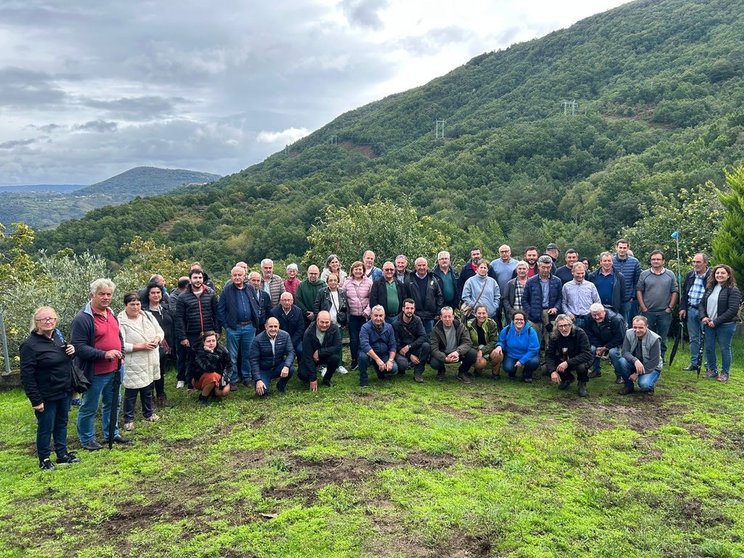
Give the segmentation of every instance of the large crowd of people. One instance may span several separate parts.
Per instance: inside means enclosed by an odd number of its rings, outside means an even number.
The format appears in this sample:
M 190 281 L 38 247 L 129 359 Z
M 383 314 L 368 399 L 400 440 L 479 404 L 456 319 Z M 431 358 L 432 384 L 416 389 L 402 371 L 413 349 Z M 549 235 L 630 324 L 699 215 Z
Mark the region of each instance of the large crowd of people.
M 22 382 L 37 418 L 37 451 L 41 469 L 55 468 L 50 459 L 52 436 L 58 464 L 80 461 L 67 447 L 67 425 L 76 366 L 90 381 L 76 419 L 80 448 L 95 452 L 105 443 L 130 444 L 110 417 L 116 410 L 115 378 L 120 373 L 124 387 L 123 431 L 134 431 L 138 396 L 144 421 L 157 421 L 156 407 L 168 406 L 165 375 L 170 362 L 177 371 L 175 387 L 195 390 L 204 405 L 243 388 L 265 398 L 273 389 L 284 393 L 294 375 L 312 391 L 331 386 L 335 375 L 357 370 L 360 388 L 368 388 L 371 371 L 382 382 L 412 370 L 414 382 L 424 383 L 427 363 L 438 380 L 445 380 L 449 364 L 460 381 L 468 385 L 476 374 L 499 380 L 503 369 L 508 379 L 530 383 L 544 375 L 565 391 L 577 380 L 578 396 L 587 397 L 589 380 L 601 376 L 601 360 L 608 359 L 624 396 L 637 390 L 652 394 L 663 369 L 673 312 L 679 303 L 678 318 L 687 325 L 690 339 L 690 371 L 704 366 L 706 377 L 727 383 L 732 363 L 731 345 L 742 299 L 732 269 L 723 263 L 710 268 L 707 255 L 698 252 L 681 286 L 658 249 L 649 255 L 650 268 L 643 270 L 623 238 L 616 243 L 614 254 L 604 251 L 594 272 L 573 248 L 566 251 L 562 265 L 558 245 L 549 243 L 543 255 L 531 245 L 517 261 L 506 244 L 499 248 L 499 257 L 489 263 L 478 248 L 471 250 L 469 261 L 458 271 L 452 268 L 450 253 L 441 251 L 432 267 L 425 257 L 417 257 L 411 270 L 404 254 L 377 267 L 375 254 L 370 249 L 350 265 L 348 276 L 336 254 L 329 255 L 323 268 L 310 264 L 303 281 L 297 264 L 288 265 L 286 280 L 274 272 L 273 260 L 263 259 L 259 271 L 249 272 L 248 265 L 238 261 L 220 294 L 197 262 L 169 293 L 162 276 L 154 275 L 142 291 L 123 294 L 124 310 L 117 315 L 110 309 L 116 285 L 104 278 L 90 284 L 90 302 L 72 319 L 70 343 L 62 338 L 55 309 L 45 306 L 34 311 L 29 338 L 20 347 Z M 101 405 L 103 440 L 96 438 L 94 418 Z M 345 366 L 341 342 L 345 332 L 349 338 L 349 359 Z M 721 369 L 716 360 L 716 346 L 720 347 Z

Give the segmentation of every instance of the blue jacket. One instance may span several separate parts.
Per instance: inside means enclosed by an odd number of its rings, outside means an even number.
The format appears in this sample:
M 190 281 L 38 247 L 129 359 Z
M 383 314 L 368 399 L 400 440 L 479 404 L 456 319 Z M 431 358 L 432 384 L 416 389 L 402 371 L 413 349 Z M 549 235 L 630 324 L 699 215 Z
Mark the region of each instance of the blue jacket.
M 218 322 L 228 329 L 235 329 L 238 327 L 237 316 L 237 297 L 239 293 L 239 289 L 231 282 L 225 286 L 219 299 L 217 310 Z M 250 304 L 251 316 L 251 321 L 255 329 L 259 329 L 261 314 L 256 297 L 256 292 L 254 287 L 249 284 L 245 284 L 244 289 Z
M 274 317 L 279 321 L 280 329 L 287 332 L 291 336 L 293 347 L 296 349 L 301 346 L 304 332 L 305 331 L 304 318 L 302 311 L 298 306 L 293 304 L 289 313 L 286 314 L 280 304 L 271 309 L 270 313 L 270 317 Z
M 525 324 L 520 333 L 512 323 L 501 330 L 497 347 L 501 347 L 504 354 L 521 362 L 525 363 L 539 355 L 540 347 L 540 342 L 537 333 L 529 324 Z
M 385 357 L 392 353 L 397 352 L 397 347 L 394 330 L 390 323 L 384 322 L 381 330 L 377 330 L 371 320 L 363 325 L 360 332 L 360 352 L 367 354 L 370 350 L 374 350 L 377 355 L 384 360 L 388 360 Z
M 527 312 L 529 321 L 538 323 L 542 323 L 542 289 L 539 275 L 535 275 L 526 281 L 522 302 L 523 309 Z M 562 310 L 562 282 L 557 276 L 551 275 L 549 281 L 549 303 L 548 308 L 556 308 L 559 314 Z
M 265 331 L 253 338 L 250 351 L 251 373 L 254 381 L 261 380 L 260 373 L 272 371 L 281 366 L 291 367 L 294 361 L 295 354 L 291 339 L 288 333 L 280 329 L 277 334 L 273 350 L 269 336 Z
M 617 271 L 623 275 L 625 282 L 625 291 L 623 297 L 623 302 L 627 302 L 636 298 L 636 286 L 640 277 L 641 271 L 639 260 L 633 256 L 629 256 L 624 260 L 620 260 L 616 254 L 613 258 L 613 269 Z
M 617 312 L 621 312 L 621 306 L 625 299 L 624 299 L 626 291 L 625 278 L 620 272 L 613 267 L 612 272 L 615 280 L 613 286 L 610 306 Z M 587 278 L 588 280 L 596 285 L 597 277 L 601 274 L 601 270 L 598 270 L 589 274 Z

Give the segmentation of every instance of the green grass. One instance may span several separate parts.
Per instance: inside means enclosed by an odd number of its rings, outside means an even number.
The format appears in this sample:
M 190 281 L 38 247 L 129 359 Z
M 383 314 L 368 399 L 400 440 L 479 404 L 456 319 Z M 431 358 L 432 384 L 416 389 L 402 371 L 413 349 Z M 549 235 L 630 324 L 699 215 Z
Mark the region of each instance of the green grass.
M 559 392 L 544 378 L 531 385 L 479 377 L 471 386 L 458 383 L 452 374 L 440 384 L 427 369 L 425 384 L 415 384 L 410 375 L 360 391 L 356 374 L 337 377 L 333 388 L 312 394 L 293 379 L 288 392 L 259 401 L 245 389 L 208 409 L 198 406 L 194 396 L 168 387 L 173 406 L 158 412 L 163 420 L 151 424 L 137 419 L 133 446 L 80 454 L 82 463 L 41 473 L 34 454 L 35 421 L 28 401 L 20 390 L 0 393 L 0 558 L 61 556 L 100 557 L 119 556 L 376 557 L 725 557 L 744 556 L 744 431 L 742 399 L 744 392 L 744 343 L 737 340 L 734 369 L 726 386 L 681 370 L 687 363 L 685 354 L 664 371 L 654 396 L 619 396 L 610 369 L 589 384 L 589 399 L 579 399 L 574 390 Z M 70 449 L 78 448 L 71 411 Z

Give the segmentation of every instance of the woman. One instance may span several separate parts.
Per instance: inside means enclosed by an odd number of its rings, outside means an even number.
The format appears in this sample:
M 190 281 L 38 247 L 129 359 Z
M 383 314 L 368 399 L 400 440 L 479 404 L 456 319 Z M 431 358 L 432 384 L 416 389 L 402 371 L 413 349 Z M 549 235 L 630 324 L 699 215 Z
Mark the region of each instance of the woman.
M 348 322 L 351 357 L 351 370 L 356 369 L 360 342 L 359 338 L 362 325 L 366 322 L 370 314 L 369 299 L 370 293 L 372 286 L 372 280 L 365 276 L 364 264 L 360 261 L 355 261 L 351 267 L 351 276 L 343 284 L 343 288 L 346 294 L 349 310 Z
M 285 291 L 290 293 L 293 297 L 293 301 L 297 300 L 296 299 L 296 295 L 297 289 L 300 283 L 298 276 L 299 270 L 297 264 L 291 263 L 286 267 L 287 277 L 284 282 Z
M 463 313 L 467 318 L 471 313 L 473 308 L 479 304 L 485 305 L 489 317 L 495 319 L 499 308 L 500 292 L 498 284 L 492 277 L 488 276 L 489 264 L 484 258 L 477 261 L 477 274 L 466 280 L 462 294 L 463 305 L 462 309 Z
M 153 422 L 159 420 L 159 416 L 154 413 L 152 401 L 153 382 L 161 378 L 159 347 L 164 336 L 164 332 L 154 317 L 147 312 L 142 311 L 140 300 L 135 292 L 130 292 L 124 295 L 125 309 L 117 316 L 125 354 L 125 367 L 123 381 L 125 389 L 123 409 L 124 421 L 124 430 L 129 431 L 134 430 L 135 404 L 139 393 L 143 416 L 146 421 Z
M 343 286 L 348 278 L 346 272 L 341 269 L 340 261 L 337 255 L 331 254 L 327 259 L 323 270 L 320 276 L 320 279 L 327 282 L 327 278 L 331 273 L 335 273 L 339 278 L 339 284 Z
M 58 319 L 56 311 L 48 306 L 42 306 L 33 313 L 29 337 L 20 345 L 21 380 L 25 391 L 35 412 L 37 423 L 36 443 L 40 469 L 51 470 L 56 466 L 50 461 L 52 436 L 58 464 L 76 463 L 80 461 L 74 453 L 67 452 L 67 424 L 72 392 L 72 358 L 75 353 L 74 345 L 63 342 L 60 335 L 55 335 Z
M 478 304 L 475 308 L 475 318 L 465 324 L 469 332 L 473 347 L 476 351 L 476 360 L 474 364 L 474 369 L 477 374 L 485 369 L 490 361 L 492 376 L 496 379 L 500 379 L 500 375 L 501 359 L 495 359 L 496 355 L 495 351 L 498 338 L 498 327 L 495 321 L 488 317 L 488 312 L 486 306 L 482 304 Z
M 193 361 L 190 370 L 190 375 L 193 387 L 201 391 L 199 402 L 206 406 L 209 402 L 210 396 L 221 398 L 225 397 L 230 391 L 229 378 L 232 370 L 231 361 L 228 351 L 218 344 L 218 334 L 213 331 L 208 331 L 203 334 L 201 343 L 196 347 Z
M 175 347 L 174 336 L 174 325 L 173 316 L 169 308 L 163 304 L 163 288 L 157 284 L 151 282 L 146 288 L 145 294 L 148 302 L 141 307 L 145 312 L 149 312 L 156 319 L 162 330 L 164 335 L 161 341 L 159 349 L 160 367 L 160 378 L 154 381 L 154 385 L 158 406 L 162 408 L 167 405 L 167 397 L 165 391 L 165 382 L 164 377 L 168 364 L 169 359 L 174 358 L 173 349 Z
M 326 280 L 327 285 L 319 291 L 313 307 L 313 312 L 316 316 L 321 311 L 328 311 L 331 316 L 331 322 L 341 327 L 345 326 L 348 322 L 348 303 L 345 291 L 339 288 L 339 278 L 335 273 L 331 273 Z M 348 370 L 341 364 L 336 371 L 341 374 L 347 374 Z M 342 363 L 342 350 L 339 348 L 339 357 Z
M 705 353 L 707 364 L 706 378 L 715 378 L 724 383 L 728 381 L 732 358 L 732 339 L 736 328 L 741 300 L 741 293 L 737 287 L 733 269 L 729 266 L 722 263 L 714 267 L 707 283 L 706 290 L 699 306 L 699 314 L 704 327 L 705 339 Z M 717 373 L 716 350 L 716 341 L 721 346 L 722 373 Z
M 512 316 L 512 323 L 502 329 L 494 353 L 493 361 L 501 366 L 507 373 L 510 379 L 514 379 L 520 369 L 524 382 L 531 383 L 533 373 L 539 366 L 540 362 L 539 358 L 540 342 L 537 333 L 526 320 L 526 314 L 520 310 L 515 310 Z

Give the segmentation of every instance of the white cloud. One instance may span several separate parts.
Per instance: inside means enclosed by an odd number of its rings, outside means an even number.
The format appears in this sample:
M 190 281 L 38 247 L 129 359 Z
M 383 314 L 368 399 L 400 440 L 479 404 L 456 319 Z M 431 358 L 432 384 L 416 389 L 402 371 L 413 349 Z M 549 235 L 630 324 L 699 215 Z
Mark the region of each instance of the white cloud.
M 260 131 L 255 140 L 260 143 L 276 144 L 283 145 L 290 144 L 309 134 L 310 130 L 303 128 L 296 128 L 292 127 L 281 131 L 276 132 L 264 131 Z

